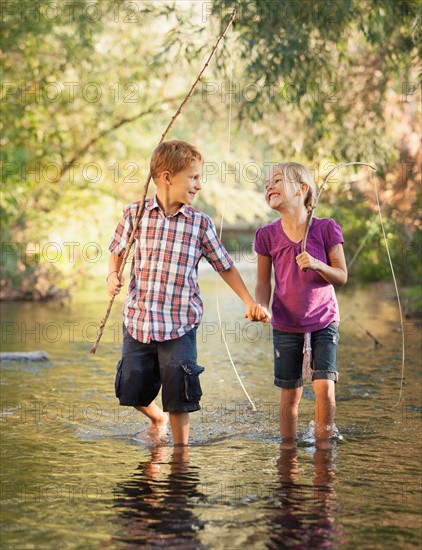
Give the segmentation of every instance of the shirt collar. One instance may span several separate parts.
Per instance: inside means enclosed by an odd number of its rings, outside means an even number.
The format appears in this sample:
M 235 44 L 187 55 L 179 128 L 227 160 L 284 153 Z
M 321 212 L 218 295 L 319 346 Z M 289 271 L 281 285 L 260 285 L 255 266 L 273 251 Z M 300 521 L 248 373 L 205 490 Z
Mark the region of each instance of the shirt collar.
M 155 194 L 150 200 L 148 204 L 146 205 L 145 210 L 152 211 L 150 210 L 157 209 L 164 215 L 164 213 L 160 207 L 157 200 L 157 195 Z M 174 217 L 178 214 L 180 213 L 184 215 L 186 217 L 191 217 L 191 213 L 190 208 L 186 205 L 182 205 L 181 208 L 174 213 L 167 217 Z

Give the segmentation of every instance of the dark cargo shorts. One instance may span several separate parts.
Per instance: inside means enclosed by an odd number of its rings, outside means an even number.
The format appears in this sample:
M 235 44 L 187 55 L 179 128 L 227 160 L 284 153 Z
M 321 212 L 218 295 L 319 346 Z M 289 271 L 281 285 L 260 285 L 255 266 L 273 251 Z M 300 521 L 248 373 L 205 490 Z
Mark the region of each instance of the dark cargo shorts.
M 274 361 L 274 384 L 281 388 L 297 388 L 303 386 L 302 370 L 304 337 L 304 333 L 290 333 L 273 329 Z M 325 328 L 311 333 L 312 363 L 313 374 L 312 375 L 312 381 L 322 379 L 338 381 L 337 360 L 337 349 L 339 340 L 338 323 L 333 321 Z
M 192 412 L 200 409 L 199 403 L 202 393 L 200 385 L 199 376 L 205 369 L 197 364 L 196 335 L 196 328 L 179 338 L 160 342 L 142 343 L 133 338 L 123 325 L 123 338 L 122 359 L 118 362 L 115 383 L 115 392 L 120 401 L 120 405 L 129 406 L 148 406 L 157 396 L 161 387 L 163 410 L 167 412 Z

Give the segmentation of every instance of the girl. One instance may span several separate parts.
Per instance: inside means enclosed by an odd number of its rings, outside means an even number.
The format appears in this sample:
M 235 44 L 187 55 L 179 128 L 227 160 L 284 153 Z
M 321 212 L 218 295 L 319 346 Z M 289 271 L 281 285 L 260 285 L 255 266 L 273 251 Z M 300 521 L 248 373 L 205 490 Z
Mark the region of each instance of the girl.
M 347 269 L 342 245 L 344 241 L 340 227 L 334 220 L 326 218 L 312 218 L 307 244 L 307 251 L 301 253 L 301 243 L 304 236 L 308 217 L 311 213 L 317 190 L 316 184 L 309 169 L 300 163 L 288 162 L 275 165 L 270 171 L 265 186 L 265 197 L 269 207 L 278 212 L 282 218 L 256 231 L 255 250 L 258 255 L 258 270 L 255 300 L 268 309 L 271 296 L 271 272 L 274 265 L 275 285 L 272 306 L 272 314 L 275 374 L 274 382 L 281 390 L 279 421 L 282 441 L 296 439 L 298 409 L 303 387 L 302 369 L 304 342 L 310 340 L 313 358 L 312 377 L 316 400 L 315 409 L 315 435 L 318 440 L 328 438 L 333 434 L 335 410 L 335 383 L 338 379 L 336 360 L 338 337 L 339 310 L 333 285 L 344 285 L 347 280 Z M 310 334 L 310 338 L 305 338 L 305 334 Z

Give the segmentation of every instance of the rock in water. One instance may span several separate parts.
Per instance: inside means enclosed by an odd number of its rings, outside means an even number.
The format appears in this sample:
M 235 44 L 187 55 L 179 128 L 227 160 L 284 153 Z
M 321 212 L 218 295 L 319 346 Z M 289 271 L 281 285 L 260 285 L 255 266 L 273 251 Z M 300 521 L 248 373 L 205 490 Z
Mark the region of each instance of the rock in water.
M 29 352 L 4 352 L 0 353 L 0 361 L 6 360 L 13 361 L 50 361 L 50 357 L 48 353 L 44 351 L 33 351 Z

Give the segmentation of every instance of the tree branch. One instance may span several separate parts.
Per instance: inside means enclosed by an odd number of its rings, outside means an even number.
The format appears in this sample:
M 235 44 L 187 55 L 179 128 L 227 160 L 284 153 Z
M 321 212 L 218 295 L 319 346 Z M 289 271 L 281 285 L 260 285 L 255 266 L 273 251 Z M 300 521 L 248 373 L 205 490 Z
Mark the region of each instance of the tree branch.
M 69 170 L 86 152 L 89 149 L 94 145 L 102 138 L 128 123 L 132 122 L 149 114 L 158 113 L 161 109 L 154 107 L 152 107 L 131 117 L 125 117 L 117 121 L 110 127 L 102 131 L 96 136 L 92 137 L 85 145 L 75 152 L 73 156 L 69 161 L 64 163 L 60 169 L 60 173 L 53 183 L 58 183 Z

